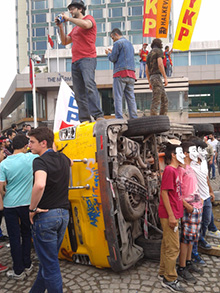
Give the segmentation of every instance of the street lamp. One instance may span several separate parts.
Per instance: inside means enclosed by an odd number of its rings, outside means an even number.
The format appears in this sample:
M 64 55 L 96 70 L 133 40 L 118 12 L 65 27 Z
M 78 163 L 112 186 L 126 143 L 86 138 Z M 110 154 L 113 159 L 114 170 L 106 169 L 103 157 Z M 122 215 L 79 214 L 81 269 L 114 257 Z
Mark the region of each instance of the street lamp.
M 33 112 L 34 124 L 34 128 L 37 128 L 37 114 L 36 97 L 36 93 L 35 76 L 34 67 L 35 63 L 39 64 L 41 61 L 41 60 L 40 56 L 33 54 L 30 59 L 31 64 L 30 69 L 30 73 L 32 70 L 32 88 L 33 104 Z

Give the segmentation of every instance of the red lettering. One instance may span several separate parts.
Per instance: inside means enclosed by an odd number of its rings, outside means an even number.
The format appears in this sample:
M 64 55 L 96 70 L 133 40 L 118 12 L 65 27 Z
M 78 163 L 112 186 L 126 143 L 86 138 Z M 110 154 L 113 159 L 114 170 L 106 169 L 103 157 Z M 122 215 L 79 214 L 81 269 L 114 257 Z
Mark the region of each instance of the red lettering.
M 181 27 L 181 29 L 178 37 L 178 41 L 182 41 L 183 36 L 184 37 L 187 37 L 189 33 L 189 30 L 187 28 Z
M 189 13 L 191 12 L 187 9 L 186 11 L 183 19 L 183 23 L 188 24 L 190 26 L 192 26 L 192 17 L 197 13 L 193 12 Z
M 197 0 L 191 0 L 190 3 L 189 7 L 192 8 L 193 8 L 194 4 Z

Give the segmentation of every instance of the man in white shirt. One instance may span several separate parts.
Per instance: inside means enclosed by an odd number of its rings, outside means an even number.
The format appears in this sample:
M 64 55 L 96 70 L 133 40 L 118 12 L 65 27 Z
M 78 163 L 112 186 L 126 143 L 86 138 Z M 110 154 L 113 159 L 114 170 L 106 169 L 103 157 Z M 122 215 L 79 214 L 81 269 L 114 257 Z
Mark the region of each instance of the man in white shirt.
M 212 171 L 212 175 L 211 179 L 216 179 L 215 174 L 215 166 L 217 155 L 217 148 L 218 140 L 216 139 L 215 138 L 213 134 L 209 134 L 209 138 L 208 142 L 213 148 L 214 153 L 213 158 L 212 164 L 211 167 Z

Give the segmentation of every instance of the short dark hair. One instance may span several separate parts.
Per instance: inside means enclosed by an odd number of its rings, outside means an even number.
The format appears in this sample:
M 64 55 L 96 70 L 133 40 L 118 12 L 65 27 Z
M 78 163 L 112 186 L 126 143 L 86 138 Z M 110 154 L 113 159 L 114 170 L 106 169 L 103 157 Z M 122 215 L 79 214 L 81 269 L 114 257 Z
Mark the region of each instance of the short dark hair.
M 153 40 L 151 44 L 151 48 L 153 49 L 155 47 L 162 49 L 163 47 L 161 39 L 157 38 Z
M 41 141 L 46 140 L 47 142 L 47 146 L 48 148 L 52 148 L 54 140 L 54 134 L 52 130 L 44 126 L 42 126 L 31 130 L 28 134 L 29 137 L 33 136 L 36 139 L 40 142 L 43 142 Z
M 179 147 L 180 147 L 180 145 L 168 143 L 166 146 L 165 153 L 165 160 L 166 164 L 170 164 L 172 159 L 172 153 L 175 154 L 176 152 L 176 148 Z
M 193 141 L 185 141 L 183 142 L 182 142 L 180 146 L 182 147 L 184 153 L 189 151 L 189 147 L 193 146 L 197 146 L 196 145 Z
M 25 122 L 22 126 L 22 128 L 26 126 L 26 124 Z
M 112 35 L 113 33 L 113 35 L 117 34 L 121 36 L 122 36 L 122 33 L 120 29 L 116 28 L 115 28 L 111 31 L 110 35 Z
M 14 150 L 19 149 L 21 149 L 29 143 L 29 140 L 26 135 L 22 134 L 19 134 L 15 136 L 12 141 L 13 148 Z
M 200 147 L 203 149 L 204 149 L 208 146 L 207 145 L 201 138 L 194 136 L 193 136 L 189 138 L 189 141 L 191 141 L 195 144 L 197 148 Z
M 11 126 L 12 129 L 16 128 L 17 124 L 13 123 Z
M 165 46 L 165 50 L 170 48 L 169 47 L 169 46 Z
M 7 131 L 7 135 L 8 137 L 12 135 L 12 133 L 15 133 L 16 135 L 16 131 L 12 130 L 14 129 L 10 129 Z

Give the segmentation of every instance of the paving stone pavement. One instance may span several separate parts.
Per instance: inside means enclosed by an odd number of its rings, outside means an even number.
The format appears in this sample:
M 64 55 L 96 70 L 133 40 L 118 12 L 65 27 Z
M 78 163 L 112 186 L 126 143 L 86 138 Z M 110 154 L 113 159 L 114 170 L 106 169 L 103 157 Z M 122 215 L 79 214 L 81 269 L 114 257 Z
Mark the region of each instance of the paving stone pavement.
M 133 267 L 126 271 L 118 273 L 113 272 L 111 269 L 100 269 L 90 266 L 75 264 L 65 260 L 60 261 L 60 266 L 63 279 L 63 292 L 85 293 L 83 292 L 94 293 L 139 293 L 143 292 L 162 293 L 171 292 L 170 290 L 162 288 L 161 284 L 157 277 L 159 265 L 159 263 L 144 259 L 140 261 Z M 197 292 L 201 292 L 206 293 L 211 292 L 220 293 L 220 257 L 210 256 L 203 254 L 202 256 L 208 266 L 203 267 L 204 272 L 201 276 L 194 274 L 198 281 L 195 285 L 187 285 L 184 283 L 181 284 L 186 288 L 186 293 Z M 32 260 L 34 267 L 32 274 L 22 281 L 9 280 L 4 272 L 0 274 L 0 293 L 11 293 L 9 292 L 25 293 L 29 292 L 36 277 L 38 270 L 38 261 L 34 249 L 32 249 Z M 9 267 L 12 268 L 12 262 L 10 254 L 10 249 L 4 243 L 4 247 L 0 251 L 0 263 Z M 211 238 L 207 238 L 210 243 L 220 245 L 220 240 Z M 219 179 L 212 183 L 214 190 L 219 189 Z M 3 230 L 5 233 L 5 227 L 3 221 Z M 218 211 L 217 215 L 219 220 L 220 216 Z M 218 206 L 213 208 L 219 210 Z M 217 185 L 215 189 L 214 183 Z
M 163 289 L 160 282 L 157 277 L 159 264 L 145 259 L 140 261 L 133 267 L 126 271 L 118 273 L 113 272 L 111 269 L 100 269 L 90 266 L 75 264 L 65 260 L 60 261 L 60 266 L 63 279 L 63 292 L 75 292 L 73 293 L 92 292 L 97 293 L 101 292 L 106 293 L 135 293 L 148 292 L 155 293 L 170 292 L 169 290 Z M 207 266 L 203 268 L 204 274 L 201 276 L 195 274 L 198 280 L 196 285 L 187 285 L 183 283 L 183 287 L 187 288 L 186 292 L 220 292 L 220 258 L 214 256 L 202 255 L 204 260 L 206 261 Z M 0 293 L 19 292 L 28 293 L 36 277 L 38 270 L 38 261 L 33 248 L 32 250 L 32 259 L 34 267 L 32 274 L 23 281 L 9 280 L 4 273 L 0 273 Z M 0 262 L 5 265 L 12 267 L 12 263 L 10 253 L 10 249 L 5 245 L 0 251 Z M 210 242 L 220 245 L 220 240 L 209 238 Z

